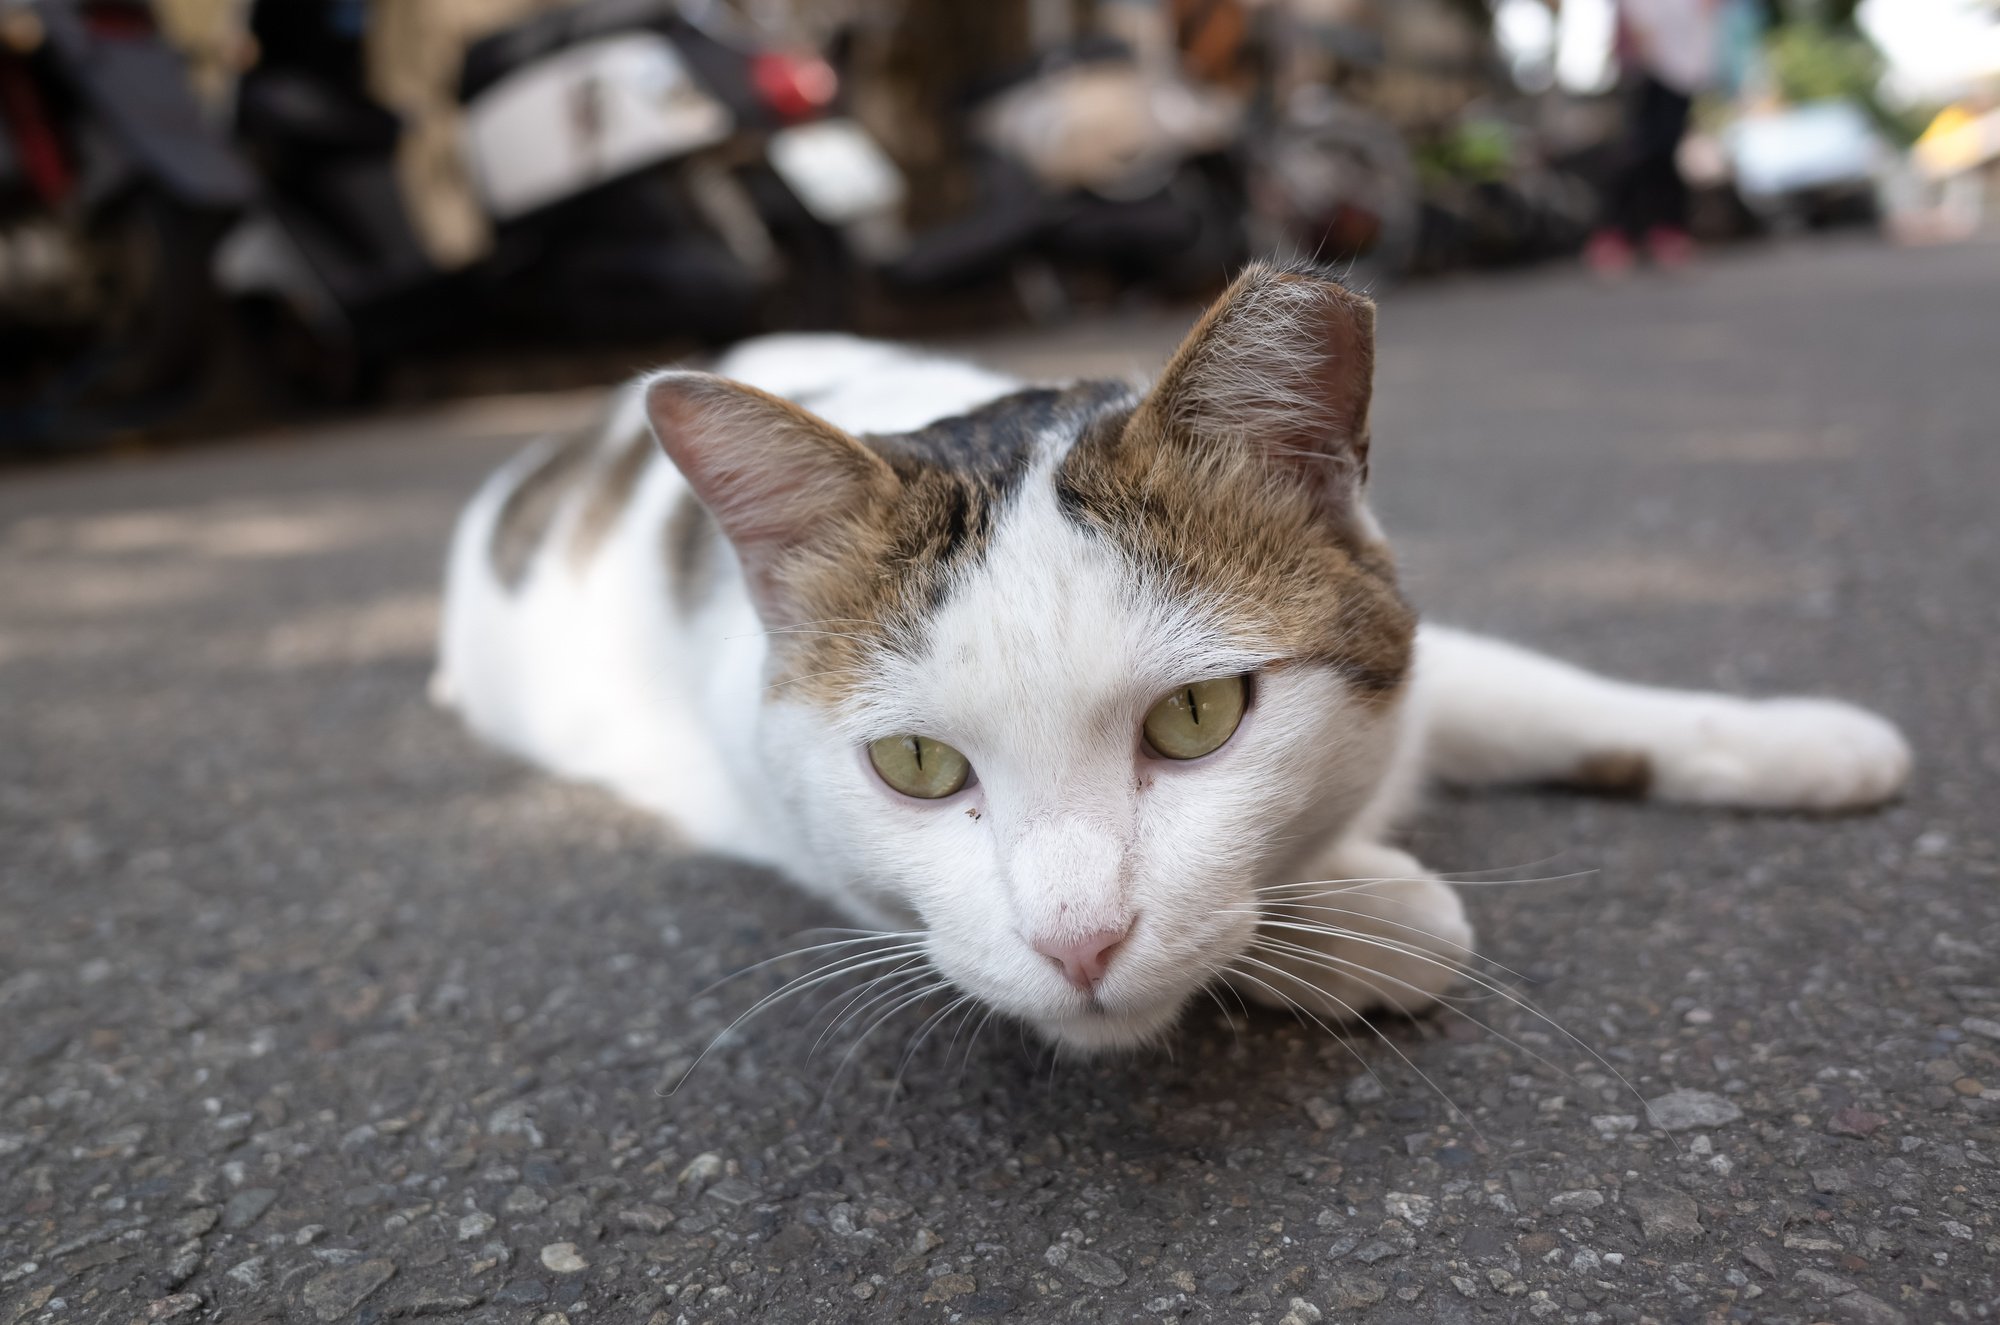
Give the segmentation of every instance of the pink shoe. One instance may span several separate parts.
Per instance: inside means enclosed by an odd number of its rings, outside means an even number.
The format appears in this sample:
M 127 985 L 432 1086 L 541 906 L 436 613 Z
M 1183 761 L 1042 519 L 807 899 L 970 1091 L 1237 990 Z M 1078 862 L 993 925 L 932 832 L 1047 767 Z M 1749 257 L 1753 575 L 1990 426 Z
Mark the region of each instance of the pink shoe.
M 1586 244 L 1583 254 L 1585 264 L 1592 273 L 1602 278 L 1620 278 L 1631 270 L 1635 262 L 1633 247 L 1622 232 L 1610 227 L 1593 232 Z
M 1672 227 L 1655 227 L 1647 232 L 1646 242 L 1649 255 L 1656 266 L 1664 270 L 1678 270 L 1687 267 L 1693 260 L 1695 248 L 1692 238 L 1686 231 Z

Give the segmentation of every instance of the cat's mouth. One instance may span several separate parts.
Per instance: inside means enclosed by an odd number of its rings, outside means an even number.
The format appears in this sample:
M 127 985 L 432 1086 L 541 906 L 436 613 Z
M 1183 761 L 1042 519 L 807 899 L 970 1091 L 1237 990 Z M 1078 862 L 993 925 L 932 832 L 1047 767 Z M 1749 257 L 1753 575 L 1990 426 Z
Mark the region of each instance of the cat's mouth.
M 1020 1021 L 1060 1048 L 1085 1055 L 1157 1046 L 1169 1036 L 1187 1005 L 1241 953 L 1254 928 L 1254 917 L 1234 907 L 1217 911 L 1203 921 L 1180 927 L 1136 926 L 1111 959 L 1102 976 L 1085 989 L 1053 969 L 1050 959 L 1026 944 L 978 944 L 945 940 L 934 931 L 929 953 L 936 970 L 957 987 L 1002 1014 Z
M 1073 1011 L 1059 1015 L 1030 1018 L 1036 1029 L 1054 1043 L 1078 1052 L 1093 1053 L 1144 1047 L 1163 1037 L 1177 1022 L 1186 998 L 1159 1000 L 1143 1005 L 1111 1007 L 1094 997 Z
M 1086 1054 L 1149 1047 L 1165 1039 L 1180 1019 L 1183 1010 L 1203 986 L 1202 980 L 1187 980 L 1181 972 L 1170 974 L 1155 964 L 1134 983 L 1113 979 L 1085 996 L 1026 1017 L 1044 1036 L 1066 1048 Z

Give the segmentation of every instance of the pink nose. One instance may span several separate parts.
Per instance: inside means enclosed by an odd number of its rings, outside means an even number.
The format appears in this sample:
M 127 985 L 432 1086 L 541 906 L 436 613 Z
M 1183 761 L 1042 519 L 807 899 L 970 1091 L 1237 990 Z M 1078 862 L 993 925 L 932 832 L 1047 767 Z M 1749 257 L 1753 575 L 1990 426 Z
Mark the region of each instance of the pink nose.
M 1129 933 L 1128 927 L 1123 929 L 1105 929 L 1072 939 L 1039 939 L 1033 942 L 1034 949 L 1059 967 L 1070 984 L 1079 991 L 1088 993 L 1102 980 L 1113 956 Z

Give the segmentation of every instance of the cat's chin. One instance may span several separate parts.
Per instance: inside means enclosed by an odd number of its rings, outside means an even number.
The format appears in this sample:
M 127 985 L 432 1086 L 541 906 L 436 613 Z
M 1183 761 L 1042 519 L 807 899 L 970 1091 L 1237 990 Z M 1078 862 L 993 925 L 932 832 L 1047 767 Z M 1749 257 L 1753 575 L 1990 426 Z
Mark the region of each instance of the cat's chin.
M 1179 1019 L 1183 1003 L 1162 1001 L 1142 1007 L 1090 1010 L 1049 1017 L 1030 1017 L 1031 1023 L 1043 1037 L 1066 1052 L 1087 1056 L 1139 1050 L 1156 1045 L 1170 1032 Z

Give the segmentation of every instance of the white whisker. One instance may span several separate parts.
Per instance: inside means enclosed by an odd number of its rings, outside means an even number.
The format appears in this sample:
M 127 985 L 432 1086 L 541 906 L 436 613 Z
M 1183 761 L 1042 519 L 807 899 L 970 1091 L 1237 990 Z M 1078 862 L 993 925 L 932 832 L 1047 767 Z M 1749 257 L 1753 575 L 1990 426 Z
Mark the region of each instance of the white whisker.
M 893 952 L 888 954 L 864 953 L 857 957 L 844 957 L 787 982 L 774 992 L 760 999 L 711 1038 L 673 1087 L 664 1092 L 667 1097 L 674 1095 L 719 1043 L 764 1009 L 786 998 L 843 976 L 888 962 L 911 960 L 910 954 Z
M 870 934 L 861 937 L 814 945 L 788 951 L 741 968 L 720 978 L 696 993 L 695 998 L 704 997 L 740 977 L 785 961 L 817 952 L 887 941 L 891 939 L 922 939 L 922 931 Z M 907 948 L 921 948 L 921 942 L 912 942 L 900 946 Z
M 1273 964 L 1246 955 L 1242 959 L 1253 963 L 1287 979 L 1292 980 L 1339 1005 L 1351 1019 L 1366 1027 L 1407 1066 L 1418 1075 L 1475 1134 L 1483 1137 L 1475 1121 L 1382 1031 L 1364 1018 L 1350 1004 L 1299 976 Z
M 1531 1048 L 1464 1011 L 1457 1000 L 1430 994 L 1419 986 L 1395 976 L 1350 959 L 1342 958 L 1302 945 L 1279 940 L 1259 939 L 1252 947 L 1275 954 L 1309 962 L 1329 971 L 1358 981 L 1386 998 L 1388 993 L 1372 977 L 1379 977 L 1408 990 L 1436 1000 L 1438 1005 L 1528 1056 L 1570 1082 L 1580 1085 L 1573 1074 Z
M 971 995 L 961 995 L 933 1014 L 918 1027 L 898 1066 L 891 1088 L 892 1094 L 898 1092 L 910 1063 L 934 1030 L 959 1009 L 973 1004 L 974 1000 Z
M 1295 999 L 1258 977 L 1236 967 L 1232 964 L 1223 974 L 1234 978 L 1246 980 L 1268 992 L 1303 1022 L 1308 1019 L 1349 1052 L 1359 1065 L 1387 1091 L 1387 1087 L 1367 1060 L 1344 1035 L 1335 1030 L 1316 1014 Z
M 1270 928 L 1287 929 L 1361 944 L 1429 963 L 1453 974 L 1485 990 L 1539 1021 L 1580 1049 L 1608 1073 L 1651 1114 L 1650 1107 L 1635 1086 L 1593 1047 L 1544 1012 L 1499 984 L 1483 979 L 1463 963 L 1450 960 L 1432 952 L 1393 940 L 1330 926 L 1286 922 L 1267 918 L 1261 923 Z
M 1297 911 L 1317 911 L 1369 920 L 1395 927 L 1463 953 L 1469 957 L 1485 963 L 1523 983 L 1532 983 L 1524 975 L 1478 953 L 1474 949 L 1407 922 L 1393 920 L 1377 914 L 1327 906 L 1286 903 L 1281 907 L 1249 913 L 1258 915 L 1260 926 L 1284 925 L 1306 932 L 1319 931 L 1331 937 L 1360 938 L 1364 936 L 1343 926 L 1318 924 L 1305 917 L 1293 917 L 1291 913 Z M 1403 950 L 1413 955 L 1426 951 L 1411 945 Z M 1426 953 L 1438 961 L 1449 961 L 1444 954 Z M 1455 969 L 1471 971 L 1464 963 L 1451 962 Z M 1382 937 L 1382 942 L 1405 942 Z
M 876 981 L 860 992 L 864 997 L 854 999 L 844 1006 L 838 1017 L 823 1029 L 808 1054 L 809 1059 L 845 1026 L 865 1016 L 876 1007 L 894 999 L 911 988 L 937 979 L 935 971 L 926 964 L 921 967 L 890 973 L 895 978 L 886 989 L 871 992 Z
M 918 1004 L 941 990 L 950 988 L 949 982 L 940 978 L 898 1000 L 882 1011 L 866 1029 L 858 1035 L 836 1067 L 828 1082 L 826 1095 L 822 1096 L 822 1103 L 829 1097 L 845 1068 L 865 1042 L 902 1011 Z

